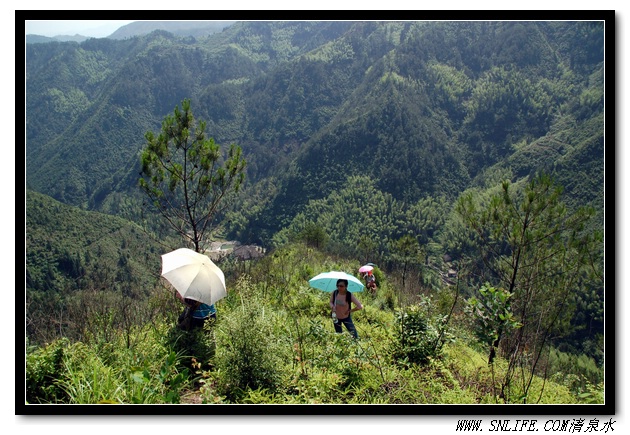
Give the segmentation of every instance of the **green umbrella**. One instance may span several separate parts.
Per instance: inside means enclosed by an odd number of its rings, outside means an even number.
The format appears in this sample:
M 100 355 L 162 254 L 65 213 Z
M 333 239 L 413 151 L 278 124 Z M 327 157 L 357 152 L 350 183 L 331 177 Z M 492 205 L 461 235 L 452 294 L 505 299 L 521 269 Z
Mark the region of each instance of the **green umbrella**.
M 333 292 L 336 288 L 337 281 L 340 279 L 344 279 L 348 281 L 348 289 L 351 293 L 364 291 L 364 286 L 359 279 L 354 276 L 344 272 L 338 271 L 327 272 L 321 273 L 309 280 L 309 285 L 314 288 L 328 292 Z

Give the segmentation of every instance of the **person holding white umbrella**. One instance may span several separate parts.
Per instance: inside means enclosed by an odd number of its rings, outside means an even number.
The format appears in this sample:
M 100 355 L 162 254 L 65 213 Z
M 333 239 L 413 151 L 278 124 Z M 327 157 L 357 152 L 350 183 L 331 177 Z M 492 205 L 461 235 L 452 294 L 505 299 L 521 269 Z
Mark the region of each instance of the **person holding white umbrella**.
M 207 256 L 186 248 L 181 248 L 166 254 L 162 255 L 162 276 L 168 280 L 177 290 L 176 294 L 179 300 L 187 306 L 178 320 L 178 326 L 183 329 L 188 330 L 194 327 L 202 327 L 206 320 L 216 316 L 215 302 L 227 296 L 224 273 Z

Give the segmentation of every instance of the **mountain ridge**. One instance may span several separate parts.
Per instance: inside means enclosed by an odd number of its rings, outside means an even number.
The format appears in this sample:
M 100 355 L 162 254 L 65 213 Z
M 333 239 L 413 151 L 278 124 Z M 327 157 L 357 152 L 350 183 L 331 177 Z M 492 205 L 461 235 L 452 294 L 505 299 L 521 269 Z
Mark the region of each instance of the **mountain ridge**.
M 136 21 L 120 27 L 109 35 L 101 38 L 79 34 L 69 35 L 61 34 L 50 37 L 36 34 L 25 34 L 25 44 L 57 42 L 68 42 L 70 41 L 79 43 L 89 39 L 100 39 L 105 38 L 118 40 L 145 35 L 157 30 L 166 31 L 175 35 L 193 37 L 197 38 L 204 37 L 220 32 L 237 21 Z
M 208 132 L 221 144 L 241 144 L 249 161 L 248 176 L 251 184 L 268 179 L 276 186 L 274 196 L 266 199 L 265 222 L 252 222 L 251 235 L 258 224 L 276 232 L 311 200 L 320 199 L 341 186 L 347 176 L 366 173 L 377 180 L 378 188 L 410 203 L 425 197 L 446 193 L 453 198 L 485 170 L 512 157 L 506 167 L 519 163 L 515 176 L 522 177 L 541 168 L 552 168 L 559 154 L 537 154 L 538 164 L 528 165 L 517 153 L 544 139 L 560 120 L 571 128 L 561 134 L 574 135 L 579 118 L 590 119 L 603 109 L 603 49 L 596 44 L 604 28 L 590 22 L 573 27 L 562 23 L 534 23 L 316 22 L 239 22 L 200 41 L 161 31 L 121 40 L 89 40 L 79 44 L 59 43 L 44 51 L 27 45 L 27 62 L 32 72 L 27 75 L 27 185 L 61 200 L 82 207 L 111 211 L 114 196 L 133 195 L 138 155 L 146 130 L 158 131 L 160 122 L 182 99 L 192 95 L 195 116 L 208 121 Z M 591 192 L 579 193 L 588 203 L 600 196 Z M 603 151 L 589 154 L 603 167 Z M 598 120 L 590 129 L 596 132 L 602 122 Z

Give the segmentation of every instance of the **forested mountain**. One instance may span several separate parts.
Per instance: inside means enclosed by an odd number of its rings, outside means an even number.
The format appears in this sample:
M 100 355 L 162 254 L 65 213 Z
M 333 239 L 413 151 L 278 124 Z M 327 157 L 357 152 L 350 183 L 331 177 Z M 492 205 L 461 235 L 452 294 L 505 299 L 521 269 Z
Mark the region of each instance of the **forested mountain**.
M 27 44 L 26 49 L 26 87 L 27 169 L 29 186 L 70 204 L 98 208 L 111 191 L 122 192 L 134 191 L 137 180 L 137 153 L 143 144 L 145 131 L 158 129 L 162 118 L 186 97 L 191 97 L 200 117 L 208 119 L 211 133 L 220 144 L 235 140 L 251 155 L 268 147 L 269 143 L 244 145 L 247 138 L 261 133 L 261 127 L 255 127 L 250 131 L 243 125 L 246 114 L 240 102 L 249 91 L 244 87 L 252 78 L 264 77 L 267 72 L 337 35 L 350 25 L 346 23 L 310 24 L 272 23 L 240 23 L 221 33 L 197 42 L 192 38 L 180 39 L 169 33 L 157 31 L 148 36 L 120 41 L 93 39 L 80 45 L 55 43 L 45 44 Z M 264 153 L 263 158 L 266 163 L 273 163 L 274 149 Z
M 156 278 L 154 274 L 147 274 L 147 270 L 159 270 L 159 259 L 154 258 L 156 254 L 168 248 L 168 241 L 163 245 L 158 243 L 135 224 L 120 218 L 95 212 L 89 212 L 61 203 L 39 193 L 26 190 L 26 288 L 41 292 L 52 291 L 60 292 L 82 288 L 87 281 L 96 286 L 109 287 L 124 285 L 126 289 L 148 289 Z M 110 275 L 115 268 L 124 275 L 124 279 Z
M 427 197 L 446 196 L 451 199 L 495 170 L 515 180 L 544 167 L 557 172 L 573 203 L 603 205 L 603 22 L 239 22 L 218 33 L 198 38 L 181 37 L 162 31 L 123 40 L 93 39 L 80 43 L 26 44 L 26 161 L 28 186 L 69 204 L 102 211 L 138 216 L 123 205 L 136 191 L 139 152 L 147 130 L 157 131 L 161 119 L 185 98 L 191 98 L 197 116 L 208 121 L 208 133 L 220 144 L 236 143 L 242 147 L 248 161 L 249 190 L 234 235 L 265 243 L 313 199 L 321 199 L 343 186 L 347 176 L 363 174 L 375 179 L 378 189 L 410 204 Z M 272 189 L 260 191 L 264 179 Z M 588 172 L 582 163 L 585 158 L 592 167 Z M 247 197 L 258 203 L 250 207 Z
M 276 222 L 278 216 L 290 216 L 310 199 L 323 197 L 341 186 L 348 174 L 366 174 L 376 179 L 378 187 L 398 199 L 413 202 L 428 196 L 446 195 L 453 198 L 481 174 L 495 165 L 506 167 L 514 178 L 526 176 L 533 171 L 559 163 L 560 156 L 566 165 L 572 166 L 572 155 L 586 153 L 598 168 L 603 168 L 603 138 L 601 129 L 584 126 L 584 115 L 601 127 L 603 102 L 601 61 L 592 63 L 591 68 L 572 70 L 570 66 L 576 53 L 562 51 L 568 36 L 554 26 L 525 26 L 519 23 L 445 23 L 409 29 L 400 27 L 400 42 L 394 47 L 383 48 L 384 56 L 364 70 L 360 84 L 334 118 L 302 147 L 294 164 L 282 179 L 279 195 L 270 203 L 268 216 L 261 219 L 262 224 Z M 596 198 L 601 201 L 601 192 L 589 189 L 571 193 L 581 195 L 579 203 L 588 203 Z M 560 131 L 567 141 L 555 139 L 555 131 Z M 599 181 L 603 181 L 600 170 L 593 174 Z M 470 51 L 486 49 L 473 57 Z M 573 45 L 585 48 L 589 45 L 584 42 Z M 601 59 L 601 54 L 582 54 Z M 353 53 L 366 52 L 359 48 L 353 48 Z M 587 144 L 594 142 L 598 153 Z M 566 184 L 573 184 L 575 180 L 566 179 Z M 579 153 L 576 148 L 590 148 Z M 270 224 L 272 233 L 278 228 Z
M 75 338 L 74 334 L 85 325 L 75 326 L 76 310 L 90 306 L 98 300 L 105 307 L 102 298 L 113 295 L 135 301 L 146 299 L 155 286 L 160 268 L 160 255 L 169 249 L 169 239 L 158 241 L 139 226 L 122 218 L 91 211 L 87 211 L 61 203 L 42 194 L 27 189 L 26 194 L 25 250 L 26 330 L 27 336 L 41 340 L 53 337 L 60 333 Z

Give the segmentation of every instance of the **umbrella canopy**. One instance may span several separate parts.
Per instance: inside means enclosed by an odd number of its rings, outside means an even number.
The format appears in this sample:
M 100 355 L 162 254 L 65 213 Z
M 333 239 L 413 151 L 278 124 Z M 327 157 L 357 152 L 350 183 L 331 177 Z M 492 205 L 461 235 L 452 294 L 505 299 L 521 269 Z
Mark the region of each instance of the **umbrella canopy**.
M 211 305 L 227 295 L 224 275 L 221 269 L 214 264 L 207 256 L 186 248 L 181 248 L 163 255 L 162 256 L 162 276 L 166 278 L 175 288 L 183 298 L 187 298 Z
M 373 270 L 373 266 L 369 265 L 365 265 L 361 267 L 360 266 L 359 271 L 361 273 L 365 273 Z
M 333 292 L 336 288 L 337 279 L 344 279 L 348 280 L 348 291 L 353 292 L 359 292 L 363 291 L 364 286 L 359 279 L 347 273 L 338 271 L 327 272 L 321 273 L 309 280 L 309 285 L 314 288 L 328 292 Z

